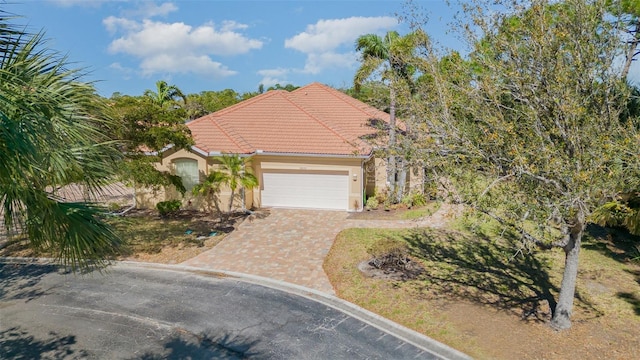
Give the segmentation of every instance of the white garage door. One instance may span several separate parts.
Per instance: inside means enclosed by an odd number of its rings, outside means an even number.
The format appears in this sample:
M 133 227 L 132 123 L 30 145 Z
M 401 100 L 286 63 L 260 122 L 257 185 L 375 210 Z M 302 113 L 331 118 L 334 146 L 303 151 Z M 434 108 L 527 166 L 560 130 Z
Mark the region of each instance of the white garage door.
M 261 192 L 262 202 L 263 206 L 302 208 L 327 209 L 348 210 L 348 174 L 295 173 L 269 172 L 263 173 L 263 188 Z

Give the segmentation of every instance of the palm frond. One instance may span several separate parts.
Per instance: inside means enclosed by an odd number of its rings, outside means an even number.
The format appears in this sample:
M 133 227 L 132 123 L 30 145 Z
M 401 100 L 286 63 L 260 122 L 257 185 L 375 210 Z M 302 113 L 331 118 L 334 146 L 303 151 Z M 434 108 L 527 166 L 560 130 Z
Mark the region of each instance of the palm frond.
M 121 156 L 114 145 L 102 131 L 100 125 L 110 121 L 103 116 L 102 102 L 98 100 L 93 85 L 78 81 L 82 76 L 82 69 L 67 69 L 68 59 L 47 48 L 43 33 L 30 34 L 14 29 L 0 11 L 0 207 L 3 211 L 4 226 L 25 233 L 34 248 L 50 250 L 64 263 L 76 268 L 102 264 L 105 257 L 113 254 L 119 243 L 118 239 L 100 217 L 102 209 L 88 204 L 63 202 L 54 195 L 55 188 L 72 183 L 82 183 L 91 191 L 98 191 L 114 174 L 115 162 Z

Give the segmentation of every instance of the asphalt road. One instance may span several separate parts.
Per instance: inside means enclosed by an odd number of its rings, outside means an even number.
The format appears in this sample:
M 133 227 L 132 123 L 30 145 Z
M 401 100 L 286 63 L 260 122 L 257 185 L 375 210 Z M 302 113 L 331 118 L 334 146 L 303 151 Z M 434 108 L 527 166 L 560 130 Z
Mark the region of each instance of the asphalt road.
M 5 359 L 288 359 L 439 359 L 450 358 L 406 341 L 323 303 L 290 293 L 230 278 L 188 272 L 125 266 L 111 267 L 106 273 L 70 274 L 50 265 L 0 263 L 0 358 Z

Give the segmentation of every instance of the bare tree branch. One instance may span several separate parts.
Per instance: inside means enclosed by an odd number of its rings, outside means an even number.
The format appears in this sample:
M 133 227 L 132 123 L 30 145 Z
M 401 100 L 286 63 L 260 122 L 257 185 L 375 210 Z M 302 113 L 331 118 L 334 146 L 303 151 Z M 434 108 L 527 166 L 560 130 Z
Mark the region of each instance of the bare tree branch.
M 508 179 L 514 176 L 514 174 L 508 174 L 504 176 L 496 179 L 488 186 L 485 189 L 479 196 L 480 197 L 484 197 L 489 190 L 490 192 L 491 188 L 492 188 L 499 183 Z

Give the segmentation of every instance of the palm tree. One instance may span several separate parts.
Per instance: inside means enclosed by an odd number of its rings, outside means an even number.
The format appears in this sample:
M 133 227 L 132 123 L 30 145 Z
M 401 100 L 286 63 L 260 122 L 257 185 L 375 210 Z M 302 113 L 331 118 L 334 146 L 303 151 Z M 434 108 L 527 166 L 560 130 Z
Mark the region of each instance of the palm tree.
M 216 158 L 221 163 L 220 170 L 227 174 L 224 183 L 230 188 L 231 192 L 228 209 L 229 214 L 232 210 L 236 190 L 241 186 L 243 189 L 252 189 L 258 185 L 258 180 L 254 175 L 246 171 L 246 165 L 250 160 L 250 158 L 242 158 L 236 155 L 224 155 Z
M 216 170 L 210 172 L 207 176 L 204 182 L 196 185 L 192 190 L 193 195 L 198 196 L 204 197 L 210 206 L 212 202 L 218 214 L 222 214 L 219 199 L 219 195 L 223 185 L 226 181 L 227 177 L 226 173 Z
M 396 180 L 398 171 L 395 152 L 396 142 L 396 88 L 398 84 L 403 83 L 413 89 L 412 77 L 415 69 L 411 64 L 413 53 L 419 41 L 423 41 L 427 35 L 418 30 L 401 37 L 397 31 L 389 31 L 384 37 L 374 34 L 361 35 L 356 41 L 356 51 L 360 51 L 362 55 L 362 63 L 354 78 L 354 85 L 357 93 L 360 89 L 363 83 L 379 70 L 383 81 L 388 83 L 390 95 L 389 112 L 390 117 L 388 135 L 387 180 L 390 192 L 394 201 L 399 201 L 402 194 L 403 183 L 397 187 Z
M 114 175 L 115 162 L 119 157 L 119 152 L 102 131 L 110 125 L 101 115 L 104 109 L 92 85 L 78 81 L 82 74 L 79 70 L 68 70 L 67 60 L 47 48 L 42 33 L 30 34 L 12 25 L 6 13 L 0 11 L 0 108 L 0 212 L 5 230 L 9 233 L 23 234 L 34 249 L 49 252 L 61 262 L 74 268 L 101 265 L 105 264 L 105 258 L 117 252 L 121 240 L 100 217 L 104 210 L 85 202 L 66 202 L 56 195 L 56 189 L 72 183 L 82 184 L 93 194 Z
M 220 163 L 220 169 L 209 173 L 206 179 L 203 183 L 196 186 L 193 190 L 193 195 L 202 195 L 213 202 L 218 212 L 221 212 L 219 207 L 218 196 L 223 186 L 227 186 L 231 191 L 227 213 L 231 213 L 238 188 L 251 189 L 258 185 L 258 181 L 256 177 L 245 169 L 251 158 L 242 158 L 237 155 L 224 155 L 213 158 Z
M 151 99 L 151 100 L 162 108 L 163 107 L 170 104 L 176 105 L 178 98 L 182 99 L 185 105 L 187 101 L 186 97 L 178 87 L 174 85 L 169 85 L 165 80 L 160 80 L 156 82 L 156 91 L 148 90 L 150 89 L 145 90 L 143 95 Z

